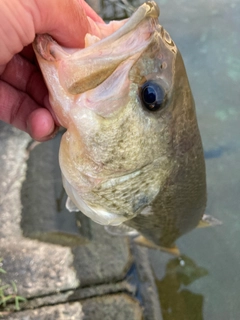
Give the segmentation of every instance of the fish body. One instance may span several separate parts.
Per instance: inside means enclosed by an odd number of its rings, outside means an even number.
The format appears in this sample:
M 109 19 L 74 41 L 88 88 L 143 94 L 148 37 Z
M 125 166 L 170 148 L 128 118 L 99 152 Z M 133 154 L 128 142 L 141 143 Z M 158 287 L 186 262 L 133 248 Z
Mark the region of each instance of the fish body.
M 86 48 L 72 49 L 61 48 L 49 35 L 37 35 L 33 46 L 49 91 L 51 105 L 61 125 L 67 129 L 61 141 L 59 157 L 64 187 L 73 204 L 94 221 L 102 225 L 117 226 L 124 224 L 137 231 L 156 246 L 172 247 L 178 237 L 196 227 L 203 216 L 206 204 L 206 189 L 205 166 L 201 139 L 197 122 L 194 103 L 183 61 L 180 53 L 167 31 L 158 22 L 159 10 L 155 2 L 149 1 L 141 6 L 129 19 L 104 25 L 97 25 L 99 31 L 85 36 Z

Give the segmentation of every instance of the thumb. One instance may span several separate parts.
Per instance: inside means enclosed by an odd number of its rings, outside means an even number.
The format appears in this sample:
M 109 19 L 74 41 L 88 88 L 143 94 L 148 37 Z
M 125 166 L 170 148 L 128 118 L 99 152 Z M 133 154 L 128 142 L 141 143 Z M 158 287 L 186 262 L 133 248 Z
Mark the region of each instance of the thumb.
M 35 33 L 48 33 L 54 38 L 62 45 L 69 47 L 84 47 L 84 40 L 86 33 L 91 30 L 88 19 L 87 20 L 87 15 L 92 19 L 99 22 L 103 22 L 101 18 L 82 0 L 35 0 L 36 8 L 33 12 L 35 24 Z

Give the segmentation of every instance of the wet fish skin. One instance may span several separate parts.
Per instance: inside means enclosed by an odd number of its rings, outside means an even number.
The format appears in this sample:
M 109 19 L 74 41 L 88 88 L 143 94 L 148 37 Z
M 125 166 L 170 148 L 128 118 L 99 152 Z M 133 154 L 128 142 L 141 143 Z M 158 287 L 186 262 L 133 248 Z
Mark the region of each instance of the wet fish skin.
M 152 203 L 147 214 L 139 214 L 131 220 L 124 222 L 129 226 L 137 230 L 148 239 L 154 243 L 164 247 L 172 246 L 178 237 L 196 227 L 204 214 L 206 203 L 206 190 L 205 165 L 201 140 L 196 120 L 195 121 L 194 103 L 188 82 L 186 73 L 180 53 L 177 51 L 176 56 L 174 78 L 173 82 L 175 83 L 171 106 L 168 111 L 172 113 L 173 120 L 171 130 L 171 149 L 170 153 L 172 156 L 172 166 L 169 175 L 163 184 L 158 194 Z
M 203 216 L 206 204 L 206 188 L 205 165 L 200 134 L 197 123 L 194 103 L 181 54 L 169 35 L 158 22 L 159 9 L 153 1 L 149 1 L 140 7 L 128 21 L 119 22 L 119 29 L 112 34 L 96 42 L 91 36 L 86 37 L 94 43 L 83 50 L 74 50 L 68 53 L 47 36 L 38 36 L 35 41 L 34 48 L 41 68 L 50 92 L 52 106 L 61 124 L 68 129 L 62 140 L 60 151 L 60 162 L 65 188 L 70 198 L 81 211 L 100 224 L 118 225 L 123 223 L 136 230 L 157 246 L 171 247 L 178 237 L 196 227 Z M 165 93 L 164 102 L 159 110 L 153 112 L 147 109 L 141 99 L 141 88 L 148 81 L 154 81 Z

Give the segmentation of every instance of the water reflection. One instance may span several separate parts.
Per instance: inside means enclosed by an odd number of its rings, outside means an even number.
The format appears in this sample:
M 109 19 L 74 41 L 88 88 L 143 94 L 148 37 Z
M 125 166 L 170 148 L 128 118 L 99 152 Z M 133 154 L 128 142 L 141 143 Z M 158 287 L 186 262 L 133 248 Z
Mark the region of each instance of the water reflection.
M 188 257 L 184 255 L 180 258 L 176 258 L 172 259 L 167 263 L 164 277 L 160 280 L 156 280 L 161 306 L 163 320 L 203 320 L 203 305 L 204 299 L 203 295 L 192 292 L 188 289 L 186 287 L 196 280 L 208 274 L 208 271 L 204 268 L 197 266 L 195 262 Z

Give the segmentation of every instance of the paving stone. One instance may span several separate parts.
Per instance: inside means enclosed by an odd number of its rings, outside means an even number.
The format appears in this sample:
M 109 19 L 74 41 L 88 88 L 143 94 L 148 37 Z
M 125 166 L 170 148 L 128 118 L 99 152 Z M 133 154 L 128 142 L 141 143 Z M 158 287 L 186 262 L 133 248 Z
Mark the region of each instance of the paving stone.
M 55 293 L 59 291 L 74 289 L 78 286 L 94 285 L 104 283 L 120 280 L 124 278 L 132 262 L 132 257 L 128 245 L 127 239 L 110 238 L 102 227 L 95 224 L 95 231 L 97 231 L 96 240 L 85 246 L 78 246 L 74 248 L 64 247 L 58 245 L 48 244 L 37 241 L 25 239 L 9 242 L 6 240 L 0 240 L 0 255 L 3 259 L 3 268 L 8 272 L 1 276 L 4 284 L 9 283 L 13 280 L 17 285 L 19 293 L 26 297 L 33 297 Z
M 137 301 L 128 295 L 126 294 L 120 294 L 118 295 L 112 295 L 100 297 L 96 298 L 88 299 L 82 302 L 83 310 L 85 315 L 83 320 L 118 320 L 142 320 L 142 309 Z
M 142 320 L 142 309 L 137 301 L 126 294 L 119 294 L 115 295 L 104 296 L 96 298 L 88 299 L 82 301 L 69 304 L 70 303 L 61 304 L 52 306 L 48 306 L 40 308 L 33 310 L 29 310 L 18 312 L 11 314 L 6 314 L 4 318 L 6 320 L 128 320 Z
M 2 268 L 8 273 L 4 274 L 0 274 L 3 284 L 8 284 L 14 281 L 18 289 L 18 294 L 28 298 L 33 297 L 51 294 L 60 291 L 76 288 L 79 284 L 79 280 L 73 266 L 73 262 L 74 258 L 70 248 L 49 244 L 42 243 L 38 241 L 23 239 L 9 242 L 8 240 L 0 240 L 0 255 L 3 259 Z
M 139 287 L 139 292 L 140 298 L 144 307 L 144 320 L 163 320 L 162 316 L 159 302 L 159 298 L 157 289 L 152 271 L 152 267 L 149 260 L 149 250 L 153 256 L 155 252 L 159 253 L 161 251 L 154 250 L 150 250 L 144 247 L 137 245 L 133 243 L 132 246 L 132 250 L 134 255 L 138 276 L 138 280 L 140 284 Z
M 22 182 L 25 177 L 27 153 L 26 152 L 26 147 L 31 140 L 30 136 L 0 121 L 0 143 L 1 147 L 0 162 L 0 213 L 0 238 L 13 238 L 20 237 L 22 232 L 20 227 L 21 211 L 21 202 L 20 193 Z
M 15 313 L 8 315 L 6 314 L 4 317 L 5 320 L 84 320 L 84 315 L 82 310 L 82 306 L 80 303 L 76 302 L 77 303 L 67 304 L 69 303 L 53 306 L 49 306 L 40 308 L 33 310 L 23 311 Z
M 84 215 L 78 212 L 72 214 L 67 210 L 65 205 L 67 196 L 62 185 L 61 171 L 58 162 L 59 145 L 62 135 L 60 132 L 55 138 L 47 142 L 36 145 L 29 154 L 29 158 L 27 162 L 27 170 L 25 182 L 23 182 L 21 195 L 22 199 L 22 214 L 21 225 L 24 236 L 33 238 L 48 242 L 66 245 L 73 245 L 86 243 L 90 238 L 89 219 Z
M 20 304 L 21 310 L 30 309 L 35 309 L 41 307 L 46 306 L 50 304 L 52 305 L 64 303 L 69 302 L 73 302 L 81 300 L 98 296 L 102 296 L 107 294 L 126 293 L 131 294 L 129 295 L 135 296 L 137 287 L 135 283 L 131 283 L 125 279 L 124 281 L 101 285 L 83 288 L 78 288 L 75 290 L 70 290 L 51 295 L 52 296 L 45 296 L 32 299 L 27 301 Z M 11 311 L 15 311 L 15 306 L 13 303 L 8 305 L 8 309 Z
M 132 263 L 133 259 L 129 246 L 129 241 L 127 238 L 115 237 L 108 234 L 103 227 L 91 221 L 92 242 L 83 246 L 77 246 L 72 249 L 74 257 L 73 265 L 80 280 L 82 286 L 86 286 L 100 284 L 106 282 L 118 281 L 124 278 Z

